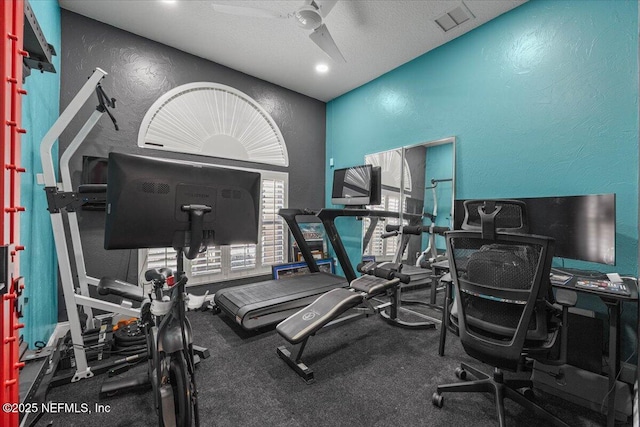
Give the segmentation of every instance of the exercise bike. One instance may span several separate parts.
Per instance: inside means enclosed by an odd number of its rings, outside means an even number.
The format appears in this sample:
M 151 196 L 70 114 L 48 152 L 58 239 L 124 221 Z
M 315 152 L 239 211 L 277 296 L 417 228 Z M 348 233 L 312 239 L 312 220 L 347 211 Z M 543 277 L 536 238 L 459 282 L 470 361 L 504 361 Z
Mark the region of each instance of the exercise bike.
M 178 250 L 178 261 L 177 282 L 171 269 L 150 269 L 145 274 L 145 279 L 153 284 L 152 300 L 143 306 L 142 314 L 146 332 L 149 358 L 149 370 L 148 374 L 152 387 L 160 427 L 184 427 L 191 426 L 193 420 L 198 427 L 199 423 L 192 334 L 191 325 L 185 315 L 185 286 L 188 280 L 182 269 L 182 250 Z M 163 289 L 166 284 L 172 291 L 168 302 L 164 297 Z
M 184 272 L 184 257 L 193 260 L 202 249 L 199 243 L 195 243 L 191 248 L 177 248 L 177 268 L 175 272 L 168 268 L 150 269 L 145 272 L 145 280 L 151 283 L 152 289 L 142 303 L 140 319 L 146 335 L 148 367 L 147 373 L 132 377 L 107 381 L 101 387 L 101 396 L 111 396 L 123 390 L 151 386 L 159 427 L 184 427 L 199 426 L 199 418 L 195 372 L 196 361 L 194 353 L 202 354 L 200 348 L 195 352 L 191 325 L 186 315 L 186 293 L 185 289 L 188 279 Z M 182 207 L 189 212 L 191 217 L 197 217 L 211 208 L 206 206 L 191 205 Z M 170 295 L 165 295 L 165 287 L 170 288 Z

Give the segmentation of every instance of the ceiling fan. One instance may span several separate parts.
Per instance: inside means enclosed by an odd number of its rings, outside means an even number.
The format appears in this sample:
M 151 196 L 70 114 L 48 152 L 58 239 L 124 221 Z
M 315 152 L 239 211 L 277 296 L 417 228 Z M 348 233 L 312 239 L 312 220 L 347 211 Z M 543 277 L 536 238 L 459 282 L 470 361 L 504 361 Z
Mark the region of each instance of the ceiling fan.
M 299 27 L 305 30 L 314 30 L 309 35 L 310 39 L 335 61 L 340 62 L 347 62 L 334 41 L 327 27 L 323 21 L 336 4 L 338 0 L 305 0 L 305 4 L 294 11 L 284 14 L 271 10 L 260 8 L 232 5 L 216 4 L 212 4 L 213 9 L 221 13 L 264 18 L 287 19 L 293 19 Z

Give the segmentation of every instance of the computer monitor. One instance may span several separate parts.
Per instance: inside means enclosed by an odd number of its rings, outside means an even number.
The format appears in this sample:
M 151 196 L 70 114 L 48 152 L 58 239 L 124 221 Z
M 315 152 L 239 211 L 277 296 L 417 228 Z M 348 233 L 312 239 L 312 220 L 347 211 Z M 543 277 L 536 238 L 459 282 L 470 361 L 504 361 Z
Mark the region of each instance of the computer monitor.
M 615 200 L 615 194 L 600 194 L 596 195 L 584 195 L 553 197 L 527 198 L 516 198 L 526 204 L 529 227 L 529 233 L 551 237 L 555 239 L 555 251 L 554 256 L 564 258 L 611 265 L 615 265 L 616 221 Z M 459 230 L 464 218 L 464 200 L 456 200 L 455 206 L 454 228 Z
M 373 187 L 373 167 L 369 164 L 358 166 L 334 170 L 332 196 L 331 202 L 336 205 L 357 206 L 362 206 L 371 204 L 372 199 L 376 199 L 376 195 L 372 193 Z M 382 191 L 379 185 L 375 190 Z
M 216 167 L 208 164 L 171 160 L 111 152 L 108 163 L 107 207 L 105 233 L 105 249 L 123 249 L 167 247 L 180 248 L 195 246 L 200 236 L 190 236 L 191 227 L 190 212 L 184 207 L 197 205 L 211 208 L 202 215 L 202 245 L 219 245 L 257 243 L 259 222 L 260 190 L 260 173 Z

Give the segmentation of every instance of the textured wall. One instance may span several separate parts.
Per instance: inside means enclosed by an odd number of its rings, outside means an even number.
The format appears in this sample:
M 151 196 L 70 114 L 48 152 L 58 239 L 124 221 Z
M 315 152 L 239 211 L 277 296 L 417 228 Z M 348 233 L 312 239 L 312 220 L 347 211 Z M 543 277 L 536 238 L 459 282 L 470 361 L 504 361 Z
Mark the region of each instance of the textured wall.
M 616 192 L 617 198 L 617 271 L 636 274 L 637 220 L 638 128 L 637 1 L 546 1 L 534 0 L 457 39 L 329 103 L 327 109 L 327 158 L 333 158 L 337 168 L 362 160 L 365 154 L 452 135 L 457 135 L 457 198 L 492 197 L 527 197 Z
M 57 322 L 56 300 L 57 294 L 57 266 L 49 213 L 46 209 L 46 201 L 43 187 L 36 184 L 36 174 L 41 173 L 42 169 L 39 151 L 40 141 L 58 117 L 60 80 L 61 70 L 59 56 L 54 56 L 53 60 L 57 73 L 43 73 L 33 70 L 31 76 L 27 78 L 24 87 L 29 92 L 23 99 L 23 127 L 29 132 L 22 137 L 22 163 L 28 172 L 21 175 L 21 201 L 26 210 L 21 216 L 20 243 L 26 247 L 20 258 L 20 272 L 25 278 L 26 289 L 24 294 L 28 301 L 25 307 L 25 322 L 24 339 L 32 349 L 35 341 L 47 341 Z M 53 45 L 59 55 L 61 44 L 60 11 L 57 1 L 52 0 L 30 2 L 32 8 L 48 42 Z
M 529 197 L 599 193 L 617 193 L 617 267 L 580 263 L 570 265 L 637 275 L 638 202 L 638 3 L 634 1 L 560 1 L 532 0 L 483 26 L 327 104 L 327 160 L 333 158 L 337 167 L 360 161 L 368 153 L 453 135 L 457 135 L 457 198 L 501 197 Z M 634 307 L 624 312 L 633 315 Z
M 107 156 L 111 150 L 158 156 L 169 156 L 182 159 L 227 164 L 238 164 L 232 161 L 146 150 L 137 147 L 137 135 L 143 117 L 153 102 L 166 91 L 183 84 L 201 81 L 215 82 L 233 87 L 252 97 L 272 116 L 282 132 L 288 151 L 290 167 L 278 169 L 289 173 L 289 205 L 293 207 L 321 208 L 324 202 L 324 165 L 317 160 L 325 157 L 325 103 L 307 97 L 214 63 L 67 11 L 62 10 L 62 40 L 64 49 L 62 56 L 61 109 L 65 108 L 95 67 L 99 67 L 110 73 L 102 84 L 108 95 L 117 99 L 117 107 L 114 112 L 121 130 L 117 133 L 106 116 L 102 118 L 72 160 L 71 169 L 74 186 L 80 183 L 82 155 Z M 109 275 L 135 282 L 137 263 L 136 251 L 108 251 L 103 250 L 103 214 L 83 212 L 80 220 L 88 274 L 98 277 Z M 60 152 L 70 143 L 73 136 L 92 112 L 96 104 L 92 98 L 69 130 L 60 137 Z M 261 168 L 266 166 L 257 164 L 243 164 L 250 167 Z

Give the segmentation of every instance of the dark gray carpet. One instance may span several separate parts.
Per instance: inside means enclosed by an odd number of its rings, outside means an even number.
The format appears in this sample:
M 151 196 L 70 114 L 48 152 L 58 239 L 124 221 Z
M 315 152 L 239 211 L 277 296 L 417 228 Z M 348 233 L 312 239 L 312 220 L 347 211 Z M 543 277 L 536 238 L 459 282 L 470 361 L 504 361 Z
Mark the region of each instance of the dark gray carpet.
M 215 315 L 210 311 L 189 313 L 197 344 L 210 348 L 211 356 L 197 367 L 201 426 L 496 426 L 497 422 L 493 397 L 487 394 L 447 394 L 442 410 L 432 405 L 431 397 L 438 384 L 458 382 L 453 372 L 462 360 L 478 366 L 463 350 L 457 338 L 450 335 L 444 358 L 437 355 L 439 330 L 411 331 L 389 325 L 376 316 L 349 323 L 311 338 L 305 352 L 307 364 L 315 370 L 316 382 L 307 386 L 276 354 L 276 348 L 286 342 L 272 329 L 256 333 L 246 333 L 222 315 Z M 55 402 L 89 403 L 91 410 L 96 402 L 110 406 L 110 413 L 72 413 L 46 414 L 37 425 L 43 426 L 52 421 L 54 426 L 156 426 L 157 422 L 150 392 L 140 392 L 99 400 L 98 393 L 105 376 L 96 377 L 50 390 L 48 399 Z M 596 412 L 536 391 L 537 402 L 572 426 L 597 426 L 605 424 L 605 417 Z M 538 426 L 546 423 L 508 400 L 506 410 L 508 426 Z M 145 371 L 145 366 L 141 365 L 123 376 Z

